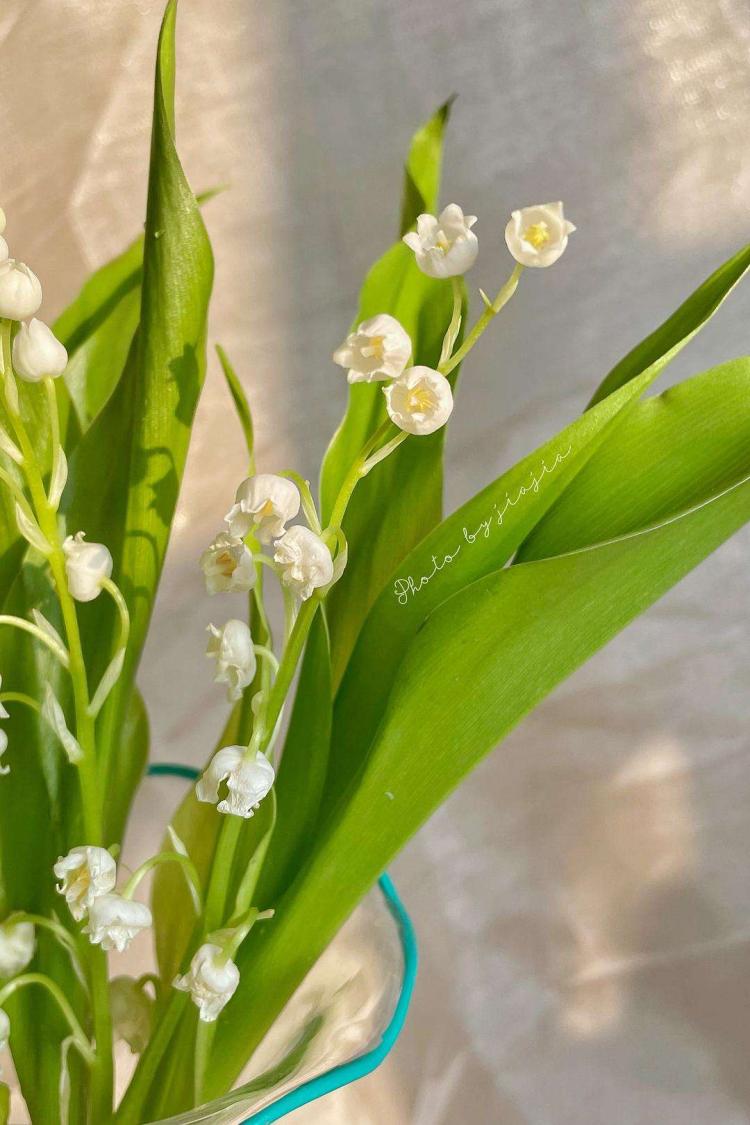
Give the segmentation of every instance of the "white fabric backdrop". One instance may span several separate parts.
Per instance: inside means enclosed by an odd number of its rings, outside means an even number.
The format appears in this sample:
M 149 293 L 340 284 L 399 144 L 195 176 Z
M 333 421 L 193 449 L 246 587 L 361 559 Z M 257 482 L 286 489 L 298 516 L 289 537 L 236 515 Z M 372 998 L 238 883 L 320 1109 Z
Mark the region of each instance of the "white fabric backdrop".
M 211 332 L 232 354 L 254 403 L 261 465 L 313 473 L 344 404 L 344 385 L 327 358 L 351 319 L 359 279 L 395 234 L 401 162 L 410 132 L 448 93 L 459 92 L 448 141 L 444 198 L 480 215 L 481 261 L 471 281 L 491 289 L 507 269 L 500 233 L 511 206 L 559 196 L 580 228 L 559 267 L 530 277 L 465 374 L 450 440 L 447 503 L 451 508 L 577 413 L 603 372 L 748 236 L 750 12 L 741 0 L 602 0 L 592 4 L 482 0 L 437 5 L 421 0 L 330 0 L 274 6 L 254 0 L 183 0 L 179 34 L 178 117 L 180 150 L 195 189 L 229 181 L 234 187 L 205 210 L 218 260 Z M 731 542 L 546 702 L 439 812 L 393 868 L 421 936 L 422 970 L 412 1014 L 397 1053 L 377 1075 L 296 1116 L 300 1123 L 419 1125 L 578 1125 L 749 1121 L 750 816 L 746 621 L 748 533 Z M 0 199 L 9 216 L 9 240 L 43 277 L 48 318 L 60 309 L 90 269 L 121 248 L 142 221 L 153 57 L 162 0 L 4 0 L 0 16 Z M 199 763 L 214 739 L 224 708 L 203 667 L 203 627 L 216 610 L 201 594 L 195 559 L 225 508 L 242 463 L 241 440 L 213 363 L 142 680 L 153 719 L 154 755 Z M 741 292 L 674 367 L 686 375 L 748 349 L 748 293 Z

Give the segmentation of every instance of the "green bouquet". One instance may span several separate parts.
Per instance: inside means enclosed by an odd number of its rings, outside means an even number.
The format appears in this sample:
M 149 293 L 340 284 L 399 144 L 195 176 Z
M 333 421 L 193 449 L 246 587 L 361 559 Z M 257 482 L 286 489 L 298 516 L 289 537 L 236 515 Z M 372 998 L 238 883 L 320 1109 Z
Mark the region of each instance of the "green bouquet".
M 549 268 L 562 258 L 575 232 L 559 202 L 513 210 L 504 235 L 515 266 L 495 297 L 481 293 L 481 313 L 471 318 L 464 278 L 478 254 L 475 220 L 454 204 L 437 208 L 446 104 L 415 136 L 408 156 L 399 239 L 367 274 L 354 327 L 333 356 L 351 384 L 346 412 L 324 458 L 317 497 L 298 473 L 256 471 L 250 406 L 228 357 L 217 349 L 248 449 L 244 481 L 229 487 L 224 524 L 199 560 L 208 593 L 245 592 L 248 615 L 209 626 L 208 656 L 232 706 L 221 739 L 165 831 L 163 849 L 129 874 L 119 869 L 122 834 L 149 755 L 148 723 L 137 678 L 204 376 L 212 255 L 201 212 L 176 155 L 173 107 L 175 3 L 167 7 L 158 49 L 145 235 L 92 276 L 52 329 L 34 317 L 43 299 L 39 279 L 0 242 L 0 752 L 0 1033 L 33 1122 L 138 1125 L 206 1103 L 228 1092 L 295 990 L 394 855 L 471 768 L 562 680 L 750 519 L 750 359 L 733 359 L 658 396 L 643 397 L 669 362 L 705 324 L 750 266 L 750 247 L 726 262 L 668 319 L 605 376 L 582 415 L 445 519 L 441 514 L 443 442 L 460 367 L 531 268 Z M 137 979 L 109 976 L 107 954 L 153 936 L 158 970 Z M 126 1037 L 138 1062 L 116 1106 L 112 1043 Z M 284 620 L 273 630 L 266 611 L 265 588 L 276 580 L 283 591 Z M 0 1085 L 0 1122 L 9 1120 L 9 1085 Z

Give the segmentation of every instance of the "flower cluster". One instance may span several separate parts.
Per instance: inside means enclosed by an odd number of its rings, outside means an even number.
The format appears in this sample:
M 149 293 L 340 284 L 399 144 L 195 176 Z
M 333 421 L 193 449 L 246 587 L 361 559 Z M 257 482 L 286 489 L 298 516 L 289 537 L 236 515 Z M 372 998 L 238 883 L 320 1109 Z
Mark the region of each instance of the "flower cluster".
M 117 866 L 111 854 L 101 847 L 80 846 L 74 848 L 65 856 L 59 858 L 53 869 L 58 881 L 57 891 L 65 897 L 71 914 L 76 921 L 88 920 L 83 932 L 87 934 L 91 943 L 100 945 L 102 949 L 123 952 L 138 933 L 152 926 L 152 916 L 149 907 L 115 891 L 117 879 Z

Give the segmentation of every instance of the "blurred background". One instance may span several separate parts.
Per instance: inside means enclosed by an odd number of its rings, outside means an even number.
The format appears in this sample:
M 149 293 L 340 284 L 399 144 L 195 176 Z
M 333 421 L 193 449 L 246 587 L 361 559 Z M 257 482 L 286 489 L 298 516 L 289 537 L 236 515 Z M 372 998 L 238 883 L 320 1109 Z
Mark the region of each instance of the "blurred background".
M 178 36 L 178 146 L 194 189 L 231 184 L 204 212 L 218 258 L 211 334 L 233 357 L 253 405 L 262 469 L 294 468 L 312 478 L 345 404 L 345 382 L 328 357 L 351 323 L 361 276 L 396 236 L 403 159 L 411 132 L 451 93 L 458 94 L 448 135 L 443 198 L 479 215 L 480 258 L 469 282 L 493 292 L 511 268 L 501 235 L 511 208 L 560 197 L 578 230 L 558 267 L 530 274 L 465 371 L 449 438 L 446 507 L 451 509 L 580 412 L 598 379 L 750 234 L 750 11 L 743 0 L 472 1 L 436 5 L 425 0 L 318 0 L 279 5 L 247 0 L 182 0 Z M 577 1125 L 750 1122 L 750 782 L 747 617 L 750 607 L 746 529 L 557 691 L 474 775 L 426 826 L 392 868 L 421 938 L 422 967 L 412 1012 L 399 1047 L 378 1074 L 294 1116 L 299 1125 Z M 0 194 L 12 246 L 43 279 L 48 321 L 72 298 L 83 279 L 137 233 L 144 213 L 153 60 L 162 0 L 4 0 L 0 12 Z M 239 430 L 213 357 L 141 682 L 152 716 L 154 757 L 201 763 L 223 722 L 225 703 L 204 667 L 204 628 L 218 610 L 204 594 L 196 558 L 219 525 L 245 464 Z M 748 350 L 750 293 L 741 290 L 669 371 L 671 380 Z M 147 815 L 135 828 L 144 851 L 157 828 Z

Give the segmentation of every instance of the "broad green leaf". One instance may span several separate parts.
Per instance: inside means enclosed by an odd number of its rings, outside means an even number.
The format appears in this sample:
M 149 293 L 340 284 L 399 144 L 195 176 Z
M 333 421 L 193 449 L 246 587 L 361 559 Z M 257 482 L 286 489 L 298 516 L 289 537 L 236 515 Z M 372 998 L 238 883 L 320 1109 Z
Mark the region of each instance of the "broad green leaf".
M 526 561 L 577 550 L 588 545 L 624 535 L 648 523 L 656 523 L 725 489 L 742 471 L 750 444 L 750 358 L 736 359 L 686 381 L 660 395 L 643 401 L 629 412 L 609 441 L 602 445 L 529 536 L 515 561 Z
M 333 749 L 325 803 L 332 804 L 367 753 L 406 648 L 431 612 L 447 599 L 477 579 L 504 566 L 543 514 L 551 507 L 629 409 L 662 369 L 658 365 L 616 392 L 498 478 L 441 523 L 407 555 L 376 600 L 360 634 L 336 698 Z
M 610 372 L 598 387 L 588 406 L 595 404 L 636 376 L 667 353 L 683 347 L 713 315 L 738 282 L 744 277 L 750 267 L 750 244 L 721 266 L 658 328 L 628 353 Z
M 114 578 L 122 587 L 131 612 L 131 638 L 123 673 L 101 714 L 96 731 L 113 818 L 130 796 L 114 789 L 111 760 L 119 745 L 120 733 L 127 714 L 133 678 L 151 614 L 185 462 L 193 418 L 205 372 L 206 317 L 213 270 L 211 250 L 197 204 L 179 164 L 173 133 L 174 35 L 175 4 L 168 5 L 158 50 L 139 330 L 117 388 L 75 450 L 70 466 L 69 528 L 85 527 L 91 539 L 107 543 L 115 560 Z M 94 664 L 99 675 L 111 656 L 116 619 L 111 607 L 100 597 L 84 616 L 86 651 L 97 654 Z M 112 467 L 105 482 L 101 466 Z
M 227 1087 L 297 984 L 367 888 L 405 842 L 468 771 L 552 689 L 750 519 L 750 443 L 745 443 L 745 459 L 722 492 L 658 525 L 641 528 L 624 537 L 578 551 L 497 571 L 470 585 L 435 611 L 414 639 L 401 666 L 369 759 L 298 879 L 278 906 L 276 919 L 262 937 L 252 934 L 240 954 L 241 983 L 219 1026 L 210 1066 L 210 1095 Z M 701 394 L 696 393 L 691 425 L 703 427 Z M 685 427 L 685 412 L 681 412 L 675 426 Z
M 66 441 L 66 448 L 71 449 L 81 432 L 85 432 L 111 396 L 121 377 L 138 324 L 140 313 L 143 249 L 143 237 L 133 243 L 121 254 L 95 272 L 85 283 L 75 301 L 68 307 L 55 324 L 54 331 L 69 351 L 69 363 L 65 375 L 65 383 L 74 407 L 78 426 L 73 440 Z
M 329 599 L 329 621 L 334 685 L 338 683 L 368 608 L 385 580 L 407 551 L 439 521 L 442 509 L 442 461 L 444 430 L 430 436 L 408 441 L 358 485 L 343 523 L 349 546 L 349 564 Z M 452 285 L 426 277 L 417 269 L 412 252 L 399 240 L 370 271 L 364 283 L 355 324 L 384 311 L 398 318 L 413 342 L 412 362 L 434 367 L 438 364 L 443 336 L 452 317 Z M 350 385 L 347 412 L 325 455 L 321 472 L 320 493 L 324 525 L 328 521 L 337 495 L 347 473 L 369 436 L 387 418 L 381 384 Z M 447 102 L 414 137 L 407 162 L 402 224 L 423 210 L 435 211 L 438 196 L 443 132 L 450 106 Z

